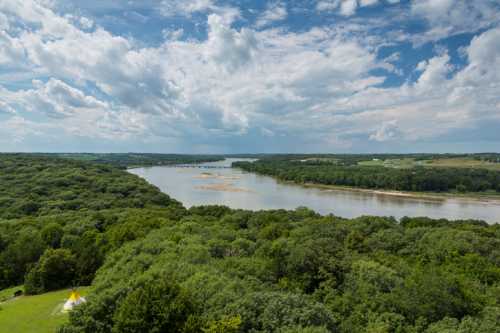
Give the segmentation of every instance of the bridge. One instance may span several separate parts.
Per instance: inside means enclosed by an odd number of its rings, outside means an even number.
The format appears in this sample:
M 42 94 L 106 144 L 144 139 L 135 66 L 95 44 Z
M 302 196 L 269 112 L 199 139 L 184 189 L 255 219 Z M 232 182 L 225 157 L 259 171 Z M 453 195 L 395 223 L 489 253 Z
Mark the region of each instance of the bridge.
M 166 167 L 179 168 L 190 168 L 209 169 L 231 169 L 231 166 L 215 166 L 205 165 L 187 164 L 183 164 L 181 165 L 166 165 Z

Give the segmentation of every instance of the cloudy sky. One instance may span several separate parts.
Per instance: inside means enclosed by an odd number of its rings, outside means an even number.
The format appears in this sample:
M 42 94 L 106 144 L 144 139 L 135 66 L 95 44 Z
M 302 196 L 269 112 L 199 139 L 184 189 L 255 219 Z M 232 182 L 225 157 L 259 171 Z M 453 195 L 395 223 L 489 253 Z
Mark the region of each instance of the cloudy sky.
M 239 0 L 0 0 L 0 151 L 176 152 L 185 153 L 295 152 L 445 152 L 500 151 L 500 0 Z

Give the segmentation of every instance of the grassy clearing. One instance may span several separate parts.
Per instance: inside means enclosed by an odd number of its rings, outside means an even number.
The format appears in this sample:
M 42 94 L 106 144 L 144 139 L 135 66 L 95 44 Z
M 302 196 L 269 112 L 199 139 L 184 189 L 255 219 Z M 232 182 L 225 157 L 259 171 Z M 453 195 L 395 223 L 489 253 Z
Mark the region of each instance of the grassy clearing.
M 444 159 L 439 159 L 433 160 L 429 162 L 428 166 L 435 167 L 449 167 L 470 168 L 482 168 L 492 170 L 500 171 L 500 163 L 496 163 L 485 161 L 476 160 L 468 158 L 448 158 Z
M 20 286 L 11 288 L 8 289 L 0 290 L 0 303 L 4 302 L 8 300 L 13 297 L 14 293 L 19 290 L 24 290 L 23 286 Z
M 295 161 L 308 162 L 326 162 L 333 163 L 337 164 L 340 160 L 338 158 L 322 157 L 311 157 L 313 158 L 309 158 L 298 160 Z
M 476 160 L 471 158 L 446 158 L 431 160 L 416 160 L 412 158 L 406 158 L 402 159 L 391 159 L 383 160 L 377 159 L 358 162 L 358 165 L 363 166 L 381 166 L 391 168 L 412 168 L 417 166 L 432 167 L 442 167 L 465 168 L 479 168 L 500 171 L 500 163 L 496 163 L 485 161 Z
M 390 159 L 384 160 L 376 159 L 364 161 L 359 162 L 358 165 L 365 166 L 381 166 L 393 168 L 412 168 L 416 166 L 420 166 L 420 165 L 424 166 L 428 164 L 428 161 L 417 161 L 413 158 L 405 158 L 403 159 Z
M 0 304 L 0 333 L 8 333 L 12 332 L 21 333 L 52 333 L 56 331 L 56 328 L 67 320 L 68 315 L 61 313 L 62 306 L 70 294 L 70 290 L 67 289 L 34 296 L 23 296 L 9 300 Z M 0 291 L 0 295 L 5 294 L 11 295 L 14 290 L 19 288 L 14 288 L 8 290 Z M 88 288 L 80 288 L 79 290 L 82 295 L 86 294 Z

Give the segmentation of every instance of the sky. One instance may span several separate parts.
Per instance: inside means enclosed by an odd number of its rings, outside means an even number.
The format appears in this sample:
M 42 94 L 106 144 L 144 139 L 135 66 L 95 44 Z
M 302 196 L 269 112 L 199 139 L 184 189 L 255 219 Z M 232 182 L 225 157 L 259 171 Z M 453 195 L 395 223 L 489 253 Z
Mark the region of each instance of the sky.
M 500 152 L 500 0 L 204 0 L 0 0 L 0 151 L 85 152 L 234 153 L 321 153 Z

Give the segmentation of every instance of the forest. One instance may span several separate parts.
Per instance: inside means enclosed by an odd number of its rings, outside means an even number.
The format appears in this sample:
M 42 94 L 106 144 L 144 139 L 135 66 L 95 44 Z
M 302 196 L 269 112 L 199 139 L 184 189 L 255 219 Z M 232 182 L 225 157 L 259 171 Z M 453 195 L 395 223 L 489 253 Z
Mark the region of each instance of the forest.
M 33 156 L 54 157 L 79 161 L 88 161 L 103 164 L 112 165 L 123 169 L 135 167 L 182 164 L 209 162 L 216 162 L 225 158 L 221 155 L 199 155 L 177 154 L 129 153 L 57 153 L 47 154 L 40 153 L 36 154 L 29 154 Z
M 48 156 L 1 155 L 0 163 L 0 289 L 23 284 L 26 294 L 38 294 L 67 287 L 91 285 L 87 302 L 70 313 L 69 321 L 59 329 L 59 333 L 94 332 L 286 332 L 290 333 L 353 332 L 406 332 L 411 333 L 464 332 L 498 332 L 500 324 L 500 226 L 472 220 L 452 221 L 422 218 L 404 218 L 400 221 L 387 217 L 365 216 L 348 220 L 334 215 L 322 216 L 308 209 L 259 211 L 236 210 L 221 206 L 200 206 L 187 209 L 143 180 L 115 166 Z
M 337 160 L 333 159 L 300 159 L 288 156 L 277 156 L 264 158 L 254 162 L 235 162 L 232 166 L 251 172 L 272 176 L 284 181 L 290 181 L 303 184 L 308 183 L 355 187 L 361 188 L 421 192 L 453 192 L 457 193 L 474 192 L 481 192 L 500 193 L 500 170 L 494 170 L 478 167 L 437 167 L 418 165 L 418 156 L 412 157 L 417 161 L 415 166 L 407 167 L 388 167 L 381 165 L 379 158 L 388 158 L 383 156 L 352 155 Z M 484 160 L 490 162 L 494 158 L 489 155 Z M 368 161 L 373 165 L 362 165 Z M 424 156 L 424 160 L 429 160 L 429 156 Z M 402 155 L 406 158 L 412 155 Z M 477 155 L 474 159 L 481 159 Z M 401 160 L 396 160 L 402 165 Z

